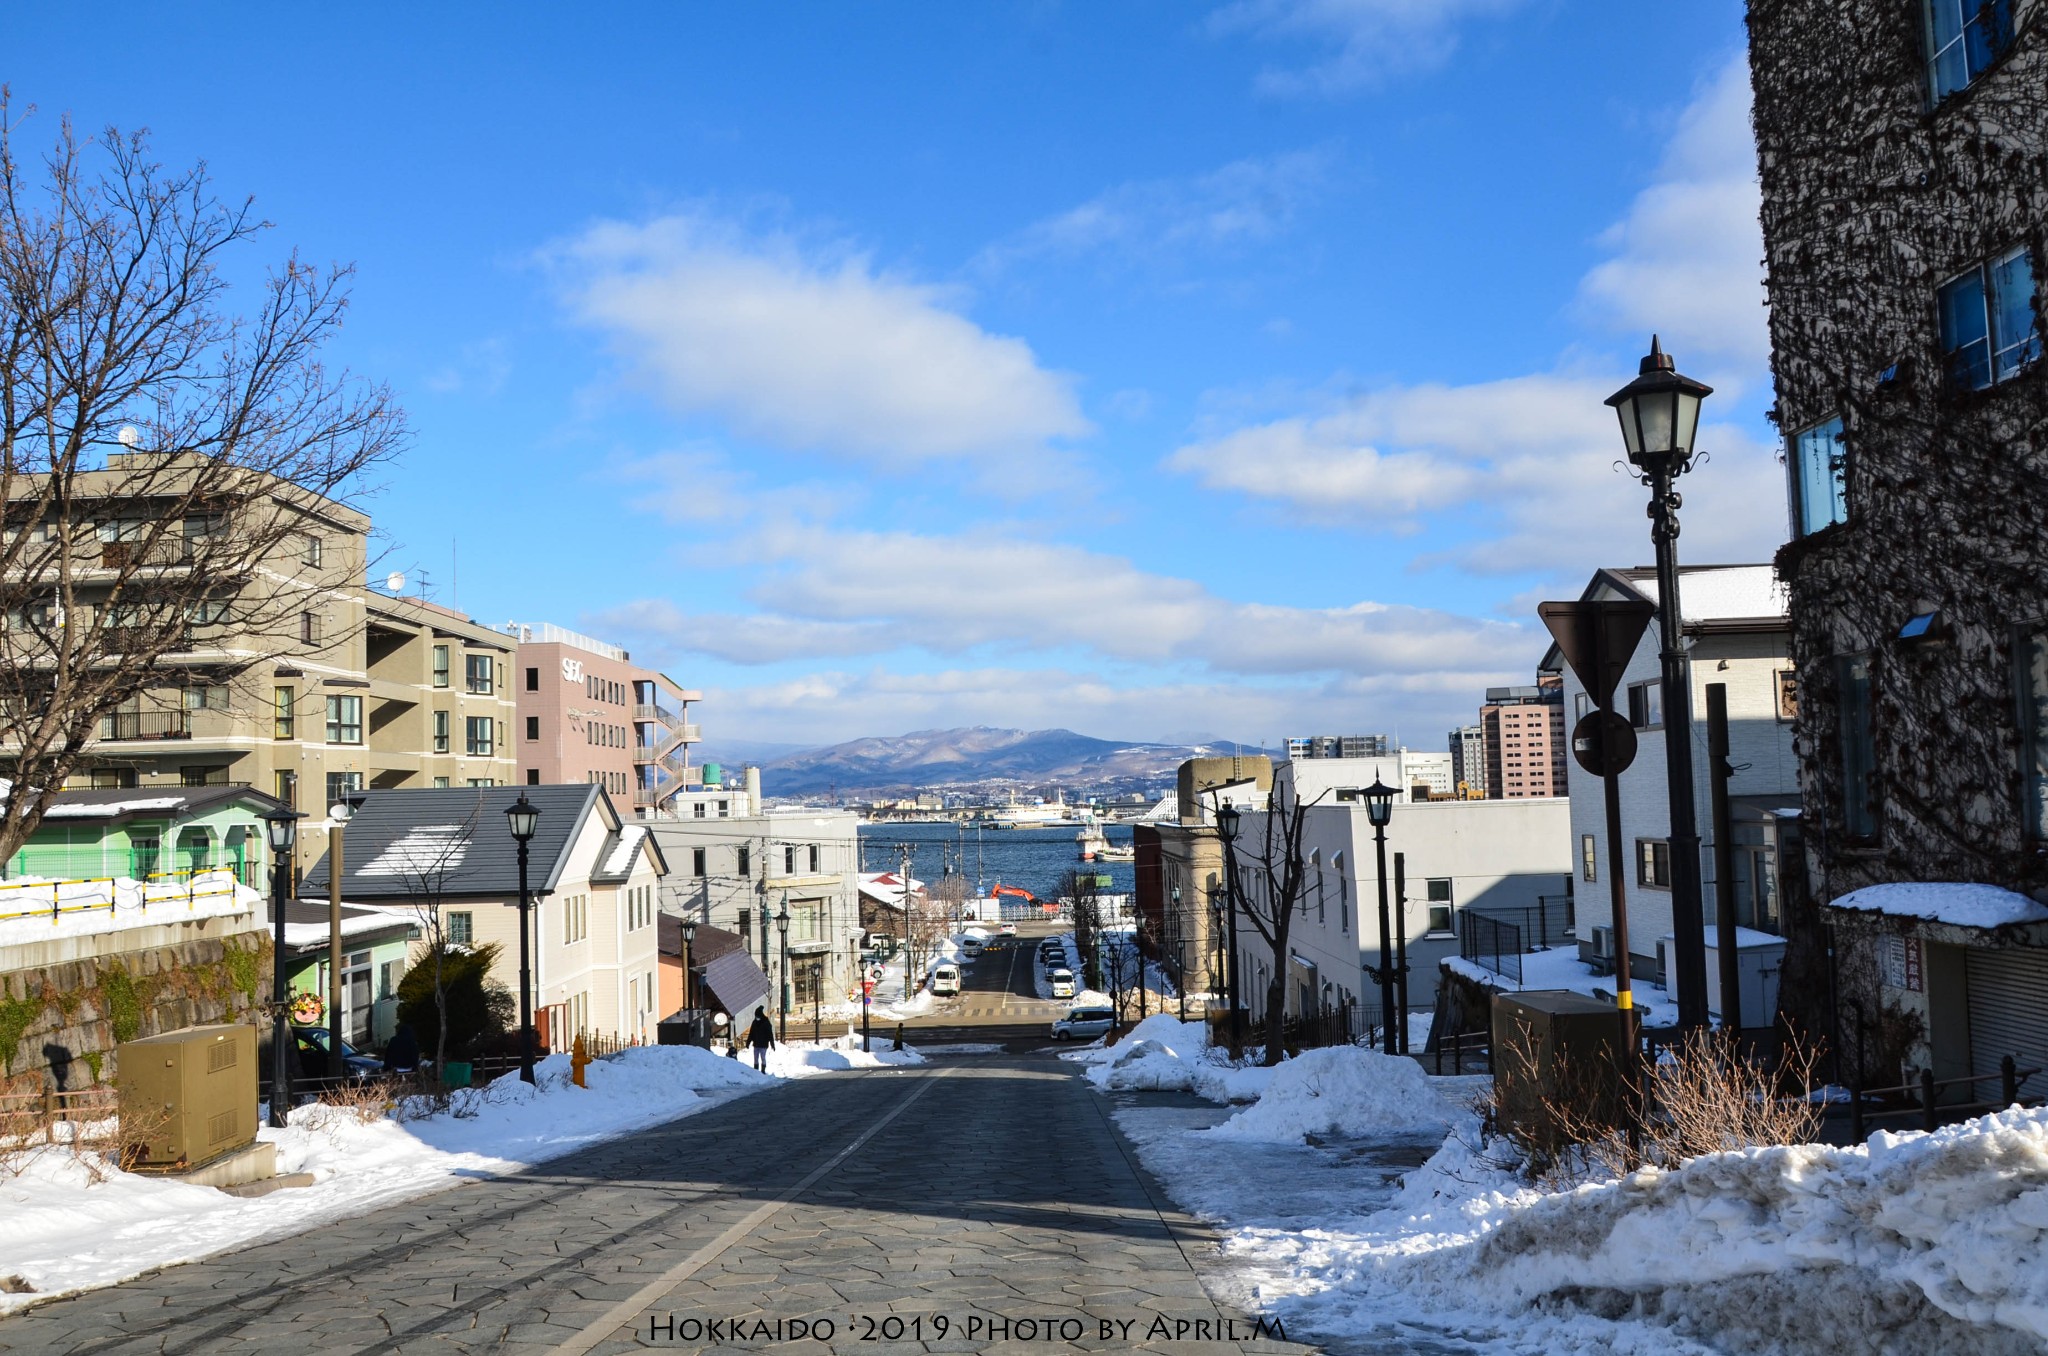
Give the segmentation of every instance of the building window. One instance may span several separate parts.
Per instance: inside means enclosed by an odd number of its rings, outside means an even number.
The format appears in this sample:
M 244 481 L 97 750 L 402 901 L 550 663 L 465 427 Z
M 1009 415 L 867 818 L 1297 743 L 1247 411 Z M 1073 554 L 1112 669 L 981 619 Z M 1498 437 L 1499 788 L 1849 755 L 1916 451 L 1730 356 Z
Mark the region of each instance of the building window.
M 722 819 L 728 817 L 729 801 L 722 799 L 716 802 L 717 817 Z
M 2040 341 L 2033 314 L 2034 280 L 2026 248 L 2019 248 L 1950 279 L 1938 289 L 1940 335 L 1947 379 L 1954 390 L 1977 390 L 2010 378 L 2040 355 Z
M 528 741 L 538 741 L 540 737 L 540 718 L 536 716 L 527 716 L 525 720 L 525 736 Z
M 1870 657 L 1867 653 L 1837 658 L 1835 662 L 1845 830 L 1851 839 L 1866 843 L 1875 841 L 1878 833 L 1878 804 L 1872 712 L 1872 687 Z
M 1661 681 L 1653 680 L 1629 685 L 1627 690 L 1628 706 L 1628 715 L 1631 725 L 1638 729 L 1658 729 L 1663 725 Z
M 341 801 L 345 795 L 361 791 L 363 783 L 363 774 L 359 772 L 330 772 L 325 777 L 326 791 L 324 806 L 331 806 Z
M 298 775 L 293 771 L 281 770 L 274 773 L 274 794 L 276 799 L 289 809 L 297 809 L 297 795 Z
M 2016 648 L 2022 703 L 2022 746 L 2026 821 L 2036 842 L 2048 842 L 2048 624 L 2038 624 L 2022 635 Z
M 1792 435 L 1789 462 L 1794 534 L 1803 537 L 1846 520 L 1846 450 L 1843 420 L 1837 416 Z
M 736 849 L 736 864 L 737 874 L 742 877 L 749 877 L 751 873 L 751 856 L 749 847 L 741 846 Z
M 362 719 L 362 698 L 358 696 L 327 696 L 326 701 L 326 741 L 331 744 L 359 745 L 363 742 Z
M 1452 881 L 1447 879 L 1431 879 L 1426 882 L 1426 897 L 1428 908 L 1428 931 L 1432 933 L 1450 933 L 1453 929 L 1453 914 Z
M 1638 885 L 1644 888 L 1670 890 L 1670 849 L 1667 841 L 1638 839 L 1637 846 Z
M 274 722 L 273 737 L 283 741 L 295 738 L 295 693 L 293 688 L 281 686 L 274 689 Z
M 469 756 L 491 756 L 493 752 L 493 719 L 488 717 L 466 717 L 465 721 L 466 751 Z
M 321 643 L 323 630 L 321 615 L 312 611 L 301 613 L 301 643 L 308 645 L 317 645 Z
M 322 566 L 324 544 L 323 539 L 316 535 L 308 535 L 303 538 L 301 561 L 303 565 L 316 568 Z
M 1925 0 L 1926 39 L 1931 97 L 1937 103 L 1974 82 L 2010 45 L 2013 38 L 2011 0 Z
M 531 768 L 526 770 L 526 783 L 529 785 L 540 785 L 540 769 L 536 768 Z
M 433 752 L 444 754 L 450 752 L 451 713 L 444 710 L 433 711 L 432 726 Z
M 434 688 L 444 689 L 450 687 L 450 647 L 446 645 L 435 645 L 432 650 L 432 684 Z
M 200 787 L 226 784 L 228 780 L 226 764 L 219 765 L 180 766 L 180 785 L 186 787 Z
M 820 858 L 821 854 L 820 845 L 813 844 L 808 846 L 808 868 L 810 873 L 814 875 L 820 873 Z
M 568 897 L 564 909 L 564 944 L 574 944 L 586 939 L 588 934 L 587 896 L 577 895 Z
M 702 878 L 707 875 L 707 852 L 705 848 L 700 847 L 692 850 L 693 877 Z
M 784 875 L 794 875 L 796 871 L 796 847 L 792 845 L 785 845 L 784 860 Z
M 466 689 L 471 694 L 488 695 L 493 693 L 493 661 L 488 655 L 465 655 L 465 667 Z
M 1581 879 L 1587 882 L 1598 882 L 1598 847 L 1595 835 L 1583 834 L 1580 841 L 1580 857 Z
M 538 667 L 529 666 L 525 670 L 525 691 L 539 691 L 539 677 L 540 671 Z
M 186 711 L 211 710 L 228 710 L 230 706 L 228 688 L 221 685 L 196 683 L 185 686 L 182 690 L 182 705 Z
M 707 818 L 707 808 L 705 802 L 700 801 L 693 803 L 693 817 L 700 820 Z
M 466 784 L 471 787 L 491 787 L 497 785 L 496 779 L 491 778 L 468 778 Z
M 474 944 L 474 920 L 473 913 L 466 911 L 451 911 L 447 916 L 447 940 L 451 945 L 468 946 Z
M 1774 672 L 1776 694 L 1777 716 L 1780 721 L 1790 722 L 1798 718 L 1798 691 L 1796 670 L 1779 670 Z

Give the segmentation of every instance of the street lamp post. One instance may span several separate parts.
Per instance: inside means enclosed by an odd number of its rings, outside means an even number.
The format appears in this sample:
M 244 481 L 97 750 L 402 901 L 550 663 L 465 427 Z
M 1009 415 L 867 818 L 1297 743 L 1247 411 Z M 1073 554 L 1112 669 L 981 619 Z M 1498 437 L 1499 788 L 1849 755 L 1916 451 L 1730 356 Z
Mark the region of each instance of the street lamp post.
M 692 1022 L 697 1008 L 694 992 L 694 979 L 691 968 L 693 957 L 694 938 L 698 925 L 695 920 L 686 918 L 681 925 L 683 945 L 684 1008 L 692 1014 Z
M 1390 821 L 1396 789 L 1387 786 L 1376 776 L 1374 785 L 1361 793 L 1366 802 L 1369 820 L 1374 830 L 1378 872 L 1379 963 L 1377 969 L 1381 999 L 1384 1050 L 1389 1056 L 1398 1052 L 1394 1031 L 1399 1016 L 1395 1008 L 1394 962 L 1387 873 L 1386 827 Z
M 1186 1010 L 1186 970 L 1184 949 L 1185 941 L 1179 921 L 1182 895 L 1182 888 L 1177 884 L 1171 888 L 1171 901 L 1176 920 L 1175 975 L 1179 1006 L 1179 1020 L 1185 1023 L 1187 1019 Z
M 1700 404 L 1712 388 L 1679 374 L 1653 335 L 1651 352 L 1641 360 L 1638 377 L 1604 402 L 1618 412 L 1630 465 L 1650 493 L 1649 513 L 1656 560 L 1662 696 L 1670 818 L 1669 855 L 1680 1026 L 1697 1028 L 1707 1023 L 1705 948 L 1700 859 L 1693 786 L 1689 662 L 1683 645 L 1680 588 L 1675 543 L 1680 531 L 1677 514 L 1683 500 L 1673 487 L 1675 479 L 1692 468 Z
M 815 958 L 810 961 L 810 976 L 812 981 L 814 1005 L 813 1025 L 814 1029 L 813 1036 L 814 1044 L 819 1043 L 821 1039 L 821 1006 L 822 960 Z
M 787 1023 L 791 1002 L 788 938 L 790 920 L 786 892 L 779 913 L 775 921 L 780 937 L 780 947 L 781 985 L 778 1041 L 787 1041 Z
M 1223 804 L 1216 812 L 1219 835 L 1223 841 L 1225 853 L 1225 892 L 1228 917 L 1226 977 L 1233 1051 L 1241 1048 L 1244 1038 L 1244 1023 L 1241 995 L 1237 930 L 1237 877 L 1234 849 L 1241 825 L 1241 813 L 1235 805 Z
M 510 833 L 516 844 L 518 881 L 520 1068 L 520 1079 L 530 1084 L 535 1083 L 529 931 L 529 912 L 531 901 L 528 876 L 530 842 L 536 831 L 540 809 L 532 804 L 522 790 L 516 802 L 505 810 Z
M 274 924 L 272 1058 L 269 1126 L 284 1129 L 291 1099 L 287 1042 L 290 1038 L 287 987 L 285 967 L 286 945 L 285 911 L 292 849 L 295 842 L 298 813 L 281 809 L 264 813 L 266 840 L 272 856 L 271 894 Z
M 329 905 L 328 1070 L 329 1077 L 339 1077 L 345 1072 L 341 1057 L 343 1038 L 342 991 L 342 968 L 343 952 L 341 922 L 344 826 L 366 798 L 359 793 L 346 793 L 330 810 L 330 818 L 335 822 L 330 837 Z

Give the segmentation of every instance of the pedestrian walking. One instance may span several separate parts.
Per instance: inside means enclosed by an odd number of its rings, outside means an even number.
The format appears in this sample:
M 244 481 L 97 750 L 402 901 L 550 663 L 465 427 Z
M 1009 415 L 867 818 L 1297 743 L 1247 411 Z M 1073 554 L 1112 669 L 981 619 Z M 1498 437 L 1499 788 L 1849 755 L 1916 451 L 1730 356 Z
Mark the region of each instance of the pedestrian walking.
M 759 1071 L 766 1072 L 768 1049 L 775 1045 L 774 1026 L 763 1005 L 757 1007 L 757 1011 L 749 1030 L 748 1039 L 752 1048 L 754 1067 Z
M 417 1070 L 420 1058 L 420 1054 L 416 1036 L 409 1024 L 401 1023 L 388 1043 L 383 1056 L 383 1070 L 388 1073 L 409 1073 Z

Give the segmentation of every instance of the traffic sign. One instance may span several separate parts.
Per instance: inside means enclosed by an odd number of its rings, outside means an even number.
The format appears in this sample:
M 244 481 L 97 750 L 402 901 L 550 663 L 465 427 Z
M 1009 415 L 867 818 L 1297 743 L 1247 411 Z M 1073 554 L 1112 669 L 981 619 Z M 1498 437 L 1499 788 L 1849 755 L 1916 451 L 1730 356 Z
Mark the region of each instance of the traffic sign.
M 1562 655 L 1598 707 L 1609 708 L 1619 682 L 1656 609 L 1647 601 L 1620 599 L 1578 602 L 1540 602 L 1537 612 L 1553 636 Z
M 1611 710 L 1594 710 L 1578 721 L 1572 733 L 1571 745 L 1574 758 L 1585 771 L 1596 776 L 1618 775 L 1632 764 L 1637 751 L 1637 737 L 1634 729 L 1626 718 Z

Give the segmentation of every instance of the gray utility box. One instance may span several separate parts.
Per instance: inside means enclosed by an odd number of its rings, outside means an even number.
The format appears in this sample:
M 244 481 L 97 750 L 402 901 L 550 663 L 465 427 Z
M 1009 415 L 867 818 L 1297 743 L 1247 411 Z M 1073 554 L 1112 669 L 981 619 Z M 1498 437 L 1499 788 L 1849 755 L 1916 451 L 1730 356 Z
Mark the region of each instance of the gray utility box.
M 195 1027 L 120 1044 L 117 1052 L 119 1113 L 124 1149 L 138 1171 L 174 1171 L 192 1168 L 253 1143 L 257 1128 L 258 1089 L 255 1029 L 240 1024 Z
M 1509 1130 L 1519 1139 L 1548 1153 L 1560 1148 L 1564 1137 L 1558 1111 L 1568 1110 L 1572 1119 L 1602 1126 L 1621 1126 L 1628 1106 L 1629 1077 L 1635 1063 L 1632 1017 L 1613 1005 L 1569 990 L 1495 994 L 1492 1013 L 1493 1068 L 1501 1109 Z

